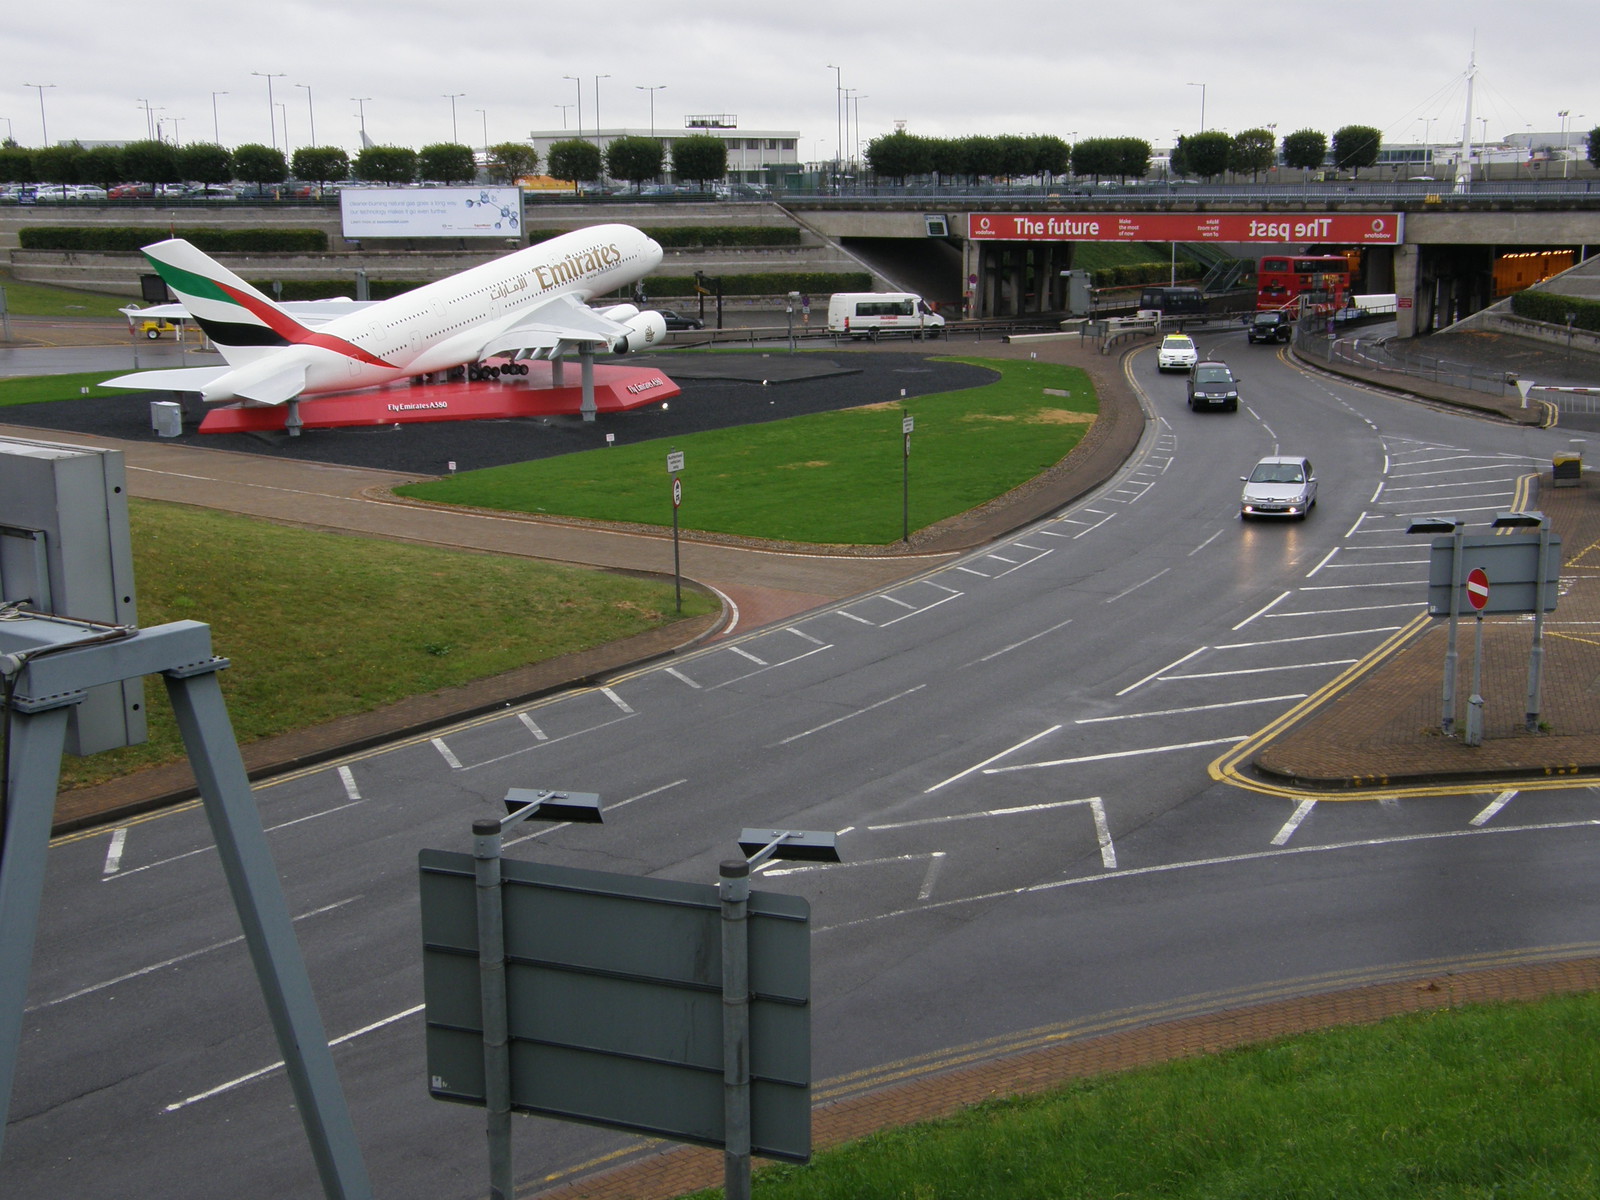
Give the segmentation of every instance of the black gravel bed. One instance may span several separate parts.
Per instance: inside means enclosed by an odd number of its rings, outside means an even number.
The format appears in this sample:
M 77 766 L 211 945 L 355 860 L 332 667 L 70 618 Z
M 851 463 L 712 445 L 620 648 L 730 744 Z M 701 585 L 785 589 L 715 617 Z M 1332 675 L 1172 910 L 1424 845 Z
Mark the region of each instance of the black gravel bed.
M 133 441 L 159 442 L 422 475 L 443 475 L 452 461 L 460 471 L 537 459 L 606 446 L 609 433 L 619 445 L 984 385 L 998 378 L 994 371 L 962 363 L 940 362 L 922 354 L 872 351 L 791 356 L 782 353 L 718 356 L 730 378 L 702 378 L 691 368 L 678 380 L 673 365 L 690 366 L 690 360 L 666 355 L 625 361 L 661 370 L 683 387 L 680 397 L 585 422 L 576 416 L 459 421 L 309 430 L 294 438 L 281 434 L 200 435 L 196 430 L 206 408 L 194 395 L 183 396 L 185 433 L 175 438 L 160 438 L 151 427 L 150 401 L 174 399 L 171 393 L 128 393 L 113 397 L 89 397 L 0 409 L 0 423 Z M 783 362 L 792 356 L 805 359 L 804 371 Z

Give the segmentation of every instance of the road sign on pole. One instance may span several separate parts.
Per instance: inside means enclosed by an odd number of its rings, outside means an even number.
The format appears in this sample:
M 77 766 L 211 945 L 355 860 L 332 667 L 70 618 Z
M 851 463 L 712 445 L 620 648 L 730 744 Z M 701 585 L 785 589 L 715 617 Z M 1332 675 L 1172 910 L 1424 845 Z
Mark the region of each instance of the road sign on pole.
M 1490 591 L 1488 576 L 1482 568 L 1473 568 L 1468 574 L 1465 581 L 1466 597 L 1472 608 L 1479 611 L 1485 609 L 1489 601 Z

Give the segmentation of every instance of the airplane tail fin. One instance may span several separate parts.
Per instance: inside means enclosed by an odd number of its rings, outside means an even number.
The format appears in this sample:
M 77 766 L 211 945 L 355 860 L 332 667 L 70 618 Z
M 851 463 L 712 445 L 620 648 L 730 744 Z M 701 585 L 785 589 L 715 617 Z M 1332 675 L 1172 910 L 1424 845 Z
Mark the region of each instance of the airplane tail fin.
M 264 294 L 182 238 L 174 238 L 143 247 L 143 253 L 228 362 L 245 362 L 265 351 L 304 340 L 309 331 Z

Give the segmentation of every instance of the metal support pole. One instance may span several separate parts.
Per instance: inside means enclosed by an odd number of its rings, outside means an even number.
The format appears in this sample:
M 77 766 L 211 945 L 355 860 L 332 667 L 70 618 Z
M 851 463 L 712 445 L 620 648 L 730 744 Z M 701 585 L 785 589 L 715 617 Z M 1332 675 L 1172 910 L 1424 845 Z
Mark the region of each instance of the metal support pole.
M 584 422 L 593 422 L 596 418 L 596 405 L 594 393 L 594 352 L 592 344 L 584 343 L 580 348 L 580 359 L 582 384 L 581 417 Z
M 1448 626 L 1443 685 L 1443 713 L 1441 727 L 1444 734 L 1449 737 L 1454 731 L 1456 700 L 1456 686 L 1459 655 L 1457 641 L 1463 579 L 1463 549 L 1464 527 L 1458 520 L 1452 535 L 1450 610 Z
M 513 1200 L 513 1162 L 510 1129 L 510 1072 L 501 875 L 502 823 L 494 819 L 474 820 L 472 827 L 476 890 L 484 1070 L 491 1200 Z
M 205 665 L 198 674 L 176 670 L 165 672 L 168 693 L 268 1009 L 326 1196 L 346 1200 L 371 1198 L 372 1192 L 315 999 L 221 693 L 215 665 Z
M 1532 645 L 1530 653 L 1525 726 L 1527 732 L 1537 732 L 1541 705 L 1542 667 L 1544 651 L 1542 640 L 1544 614 L 1546 605 L 1547 567 L 1550 539 L 1549 520 L 1543 520 L 1539 527 L 1538 563 L 1535 585 L 1535 598 Z
M 6 809 L 3 813 L 3 850 L 0 854 L 0 1152 L 9 1110 L 23 1022 L 30 967 L 43 890 L 51 823 L 70 704 L 37 713 L 13 713 Z
M 1466 734 L 1464 740 L 1467 746 L 1478 746 L 1482 744 L 1483 736 L 1483 714 L 1484 700 L 1481 691 L 1483 644 L 1483 616 L 1481 610 L 1476 617 L 1476 626 L 1472 693 L 1469 697 Z
M 721 861 L 719 868 L 719 893 L 721 901 L 724 1074 L 724 1200 L 749 1200 L 751 1192 L 751 1129 L 749 1051 L 748 908 L 750 864 L 741 858 Z

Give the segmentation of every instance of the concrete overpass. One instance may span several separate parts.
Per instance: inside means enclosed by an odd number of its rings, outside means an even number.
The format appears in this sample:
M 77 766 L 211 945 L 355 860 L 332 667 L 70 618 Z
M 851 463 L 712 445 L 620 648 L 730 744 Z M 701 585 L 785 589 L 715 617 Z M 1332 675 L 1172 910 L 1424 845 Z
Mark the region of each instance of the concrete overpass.
M 965 305 L 973 316 L 1000 316 L 1064 310 L 1066 293 L 1059 272 L 1072 268 L 1075 245 L 1096 240 L 1161 241 L 1153 236 L 1114 237 L 1118 227 L 1152 229 L 1169 215 L 1231 231 L 1254 224 L 1274 227 L 1273 235 L 1214 243 L 1240 256 L 1364 243 L 1355 238 L 1309 236 L 1288 241 L 1275 230 L 1334 233 L 1387 217 L 1398 217 L 1396 235 L 1389 241 L 1364 244 L 1365 290 L 1397 293 L 1401 337 L 1438 329 L 1492 304 L 1494 259 L 1506 251 L 1571 248 L 1581 260 L 1600 247 L 1600 192 L 1538 190 L 1404 195 L 1380 190 L 1355 192 L 1347 188 L 1255 197 L 1243 192 L 1198 198 L 1149 197 L 1087 202 L 1081 197 L 932 198 L 858 201 L 841 199 L 786 202 L 785 207 L 807 228 L 870 262 L 903 282 L 946 306 Z M 1024 230 L 1016 237 L 978 237 L 984 217 Z

